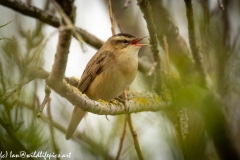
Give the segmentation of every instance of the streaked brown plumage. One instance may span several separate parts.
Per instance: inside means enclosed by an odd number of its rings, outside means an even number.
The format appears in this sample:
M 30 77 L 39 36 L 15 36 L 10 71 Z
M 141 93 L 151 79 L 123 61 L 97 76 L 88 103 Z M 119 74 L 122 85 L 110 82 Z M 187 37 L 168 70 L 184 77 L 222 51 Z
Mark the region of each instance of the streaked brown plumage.
M 144 38 L 138 38 L 132 35 L 124 33 L 120 33 L 109 38 L 88 63 L 84 71 L 79 84 L 78 88 L 81 92 L 86 94 L 90 98 L 94 100 L 102 99 L 108 101 L 119 96 L 132 82 L 136 76 L 138 65 L 138 52 L 141 46 L 143 46 L 146 44 L 136 44 Z M 71 120 L 66 133 L 66 139 L 70 138 L 76 129 L 81 120 L 86 113 L 79 108 L 75 107 L 73 111 Z

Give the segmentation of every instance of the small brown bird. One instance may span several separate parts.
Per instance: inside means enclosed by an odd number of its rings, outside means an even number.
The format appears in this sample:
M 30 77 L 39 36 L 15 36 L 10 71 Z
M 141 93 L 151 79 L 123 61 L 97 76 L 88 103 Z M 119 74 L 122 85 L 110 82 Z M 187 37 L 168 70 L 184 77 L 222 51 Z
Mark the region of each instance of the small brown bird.
M 148 44 L 137 44 L 144 38 L 138 38 L 130 34 L 125 33 L 121 33 L 113 36 L 109 38 L 88 63 L 84 71 L 79 84 L 78 88 L 81 92 L 86 94 L 90 98 L 94 100 L 102 99 L 106 101 L 110 101 L 112 99 L 117 97 L 131 84 L 135 77 L 137 73 L 138 67 L 138 52 L 141 47 Z M 71 120 L 66 133 L 66 139 L 70 139 L 73 134 L 81 120 L 84 116 L 87 113 L 76 106 L 73 111 Z

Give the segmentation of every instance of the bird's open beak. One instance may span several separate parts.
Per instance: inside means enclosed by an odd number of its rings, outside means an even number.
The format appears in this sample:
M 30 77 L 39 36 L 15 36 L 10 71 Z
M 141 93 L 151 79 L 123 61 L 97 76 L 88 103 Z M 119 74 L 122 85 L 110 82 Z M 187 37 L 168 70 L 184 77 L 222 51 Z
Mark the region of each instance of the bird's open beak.
M 141 44 L 137 43 L 139 42 L 143 39 L 149 36 L 144 36 L 146 37 L 139 38 L 131 42 L 132 45 L 139 46 L 147 46 L 149 44 Z

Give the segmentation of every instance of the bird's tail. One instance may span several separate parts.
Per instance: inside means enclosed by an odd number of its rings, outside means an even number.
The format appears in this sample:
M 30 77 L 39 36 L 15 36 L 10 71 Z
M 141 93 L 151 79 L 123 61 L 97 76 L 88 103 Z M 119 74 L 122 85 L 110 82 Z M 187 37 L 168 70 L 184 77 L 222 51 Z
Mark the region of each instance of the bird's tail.
M 66 137 L 65 137 L 67 140 L 71 138 L 77 127 L 80 122 L 87 112 L 86 112 L 75 106 L 73 111 L 71 119 L 66 133 Z

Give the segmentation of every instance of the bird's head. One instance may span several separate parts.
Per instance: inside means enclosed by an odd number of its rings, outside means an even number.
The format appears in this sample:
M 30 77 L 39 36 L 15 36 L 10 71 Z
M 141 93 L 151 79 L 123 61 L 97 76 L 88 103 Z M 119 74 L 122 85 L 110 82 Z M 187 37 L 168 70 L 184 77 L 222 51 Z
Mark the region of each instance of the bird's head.
M 121 49 L 124 52 L 138 51 L 139 50 L 141 46 L 145 46 L 149 44 L 141 44 L 137 42 L 139 42 L 146 37 L 139 38 L 133 35 L 126 33 L 119 33 L 109 38 L 105 44 L 108 46 L 106 46 L 107 48 L 110 47 L 112 49 L 120 51 Z

